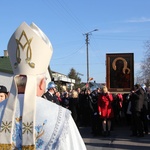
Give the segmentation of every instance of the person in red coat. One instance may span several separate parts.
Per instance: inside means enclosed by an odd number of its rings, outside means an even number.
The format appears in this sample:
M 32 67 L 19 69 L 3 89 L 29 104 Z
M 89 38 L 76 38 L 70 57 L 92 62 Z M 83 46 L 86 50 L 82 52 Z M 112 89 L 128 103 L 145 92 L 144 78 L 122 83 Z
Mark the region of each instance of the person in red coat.
M 110 134 L 111 124 L 111 120 L 114 116 L 114 114 L 112 106 L 113 97 L 111 93 L 108 90 L 106 86 L 103 86 L 102 88 L 102 92 L 100 94 L 98 98 L 98 109 L 100 117 L 102 120 L 103 135 L 105 136 L 109 136 Z

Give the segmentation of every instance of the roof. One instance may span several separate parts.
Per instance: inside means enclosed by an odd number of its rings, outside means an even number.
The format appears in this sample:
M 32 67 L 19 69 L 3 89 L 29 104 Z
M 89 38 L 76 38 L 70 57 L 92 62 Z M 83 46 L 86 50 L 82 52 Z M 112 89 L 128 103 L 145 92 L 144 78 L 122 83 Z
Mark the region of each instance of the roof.
M 11 65 L 9 58 L 10 57 L 5 56 L 1 56 L 3 57 L 0 57 L 0 72 L 13 74 L 12 68 Z

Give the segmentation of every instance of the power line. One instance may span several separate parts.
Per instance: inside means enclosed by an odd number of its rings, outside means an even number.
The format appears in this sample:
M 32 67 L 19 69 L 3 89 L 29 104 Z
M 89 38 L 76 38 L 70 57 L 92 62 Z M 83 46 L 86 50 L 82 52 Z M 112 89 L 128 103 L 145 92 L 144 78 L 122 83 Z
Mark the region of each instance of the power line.
M 52 59 L 55 60 L 60 59 L 58 60 L 62 59 L 65 59 L 69 57 L 70 56 L 74 56 L 74 54 L 78 53 L 83 47 L 85 45 L 82 45 L 79 49 L 69 54 L 62 57 Z
M 57 0 L 60 4 L 62 7 L 67 13 L 76 24 L 79 25 L 82 30 L 85 30 L 86 28 L 75 15 L 74 13 L 73 15 L 73 13 L 69 8 L 65 2 L 64 0 L 59 1 L 61 0 Z M 63 2 L 63 3 L 62 4 L 62 2 Z
M 53 13 L 54 11 L 56 15 L 59 16 L 60 20 L 64 20 L 62 21 L 66 23 L 71 27 L 73 27 L 74 24 L 76 24 L 76 29 L 74 28 L 72 28 L 79 31 L 79 33 L 83 33 L 83 29 L 84 30 L 86 29 L 76 16 L 75 16 L 64 1 L 63 2 L 63 3 L 58 0 L 57 1 L 55 0 L 51 1 L 47 0 L 44 0 L 45 3 L 47 8 L 51 7 Z M 72 26 L 69 24 L 73 24 Z

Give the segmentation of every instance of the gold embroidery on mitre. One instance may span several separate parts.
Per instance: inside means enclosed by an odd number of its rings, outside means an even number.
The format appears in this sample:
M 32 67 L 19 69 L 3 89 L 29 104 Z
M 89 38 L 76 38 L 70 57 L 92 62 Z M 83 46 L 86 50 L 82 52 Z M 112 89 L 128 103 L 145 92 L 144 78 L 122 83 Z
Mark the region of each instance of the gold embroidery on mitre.
M 26 57 L 26 61 L 32 69 L 33 67 L 34 69 L 35 65 L 32 61 L 31 63 L 32 54 L 32 50 L 30 45 L 32 41 L 32 38 L 28 39 L 26 34 L 25 31 L 22 31 L 21 35 L 19 39 L 16 39 L 17 46 L 16 55 L 16 61 L 17 61 L 14 65 L 16 69 L 18 65 L 21 61 L 20 55 L 21 51 L 20 48 L 21 48 L 23 52 L 26 47 L 27 47 Z M 24 40 L 25 38 L 26 42 L 22 43 L 23 38 Z
M 11 150 L 12 149 L 12 145 L 10 144 L 0 144 L 0 150 Z
M 5 134 L 7 132 L 11 133 L 12 121 L 8 122 L 7 121 L 5 122 L 2 121 L 1 129 L 0 132 L 4 132 L 5 130 Z
M 24 133 L 28 134 L 29 132 L 32 133 L 34 132 L 32 132 L 33 128 L 33 121 L 30 123 L 26 122 L 28 123 L 24 124 L 26 123 L 22 123 L 23 125 L 22 131 L 23 130 L 22 134 L 26 134 Z

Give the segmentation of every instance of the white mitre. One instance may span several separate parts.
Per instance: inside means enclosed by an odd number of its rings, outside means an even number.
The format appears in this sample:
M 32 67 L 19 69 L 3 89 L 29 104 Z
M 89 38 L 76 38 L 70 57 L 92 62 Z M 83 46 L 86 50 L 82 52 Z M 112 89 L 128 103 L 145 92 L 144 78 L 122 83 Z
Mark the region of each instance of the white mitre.
M 9 41 L 8 46 L 8 51 L 10 59 L 12 66 L 13 71 L 15 75 L 19 74 L 30 75 L 35 75 L 44 73 L 46 72 L 44 71 L 48 69 L 48 65 L 50 61 L 52 53 L 52 48 L 51 44 L 46 36 L 36 25 L 32 23 L 31 26 L 28 26 L 25 22 L 23 23 L 22 23 L 12 36 Z M 15 52 L 16 54 L 16 55 L 14 54 Z M 42 39 L 41 37 L 42 35 Z
M 12 147 L 12 137 L 14 122 L 14 118 L 16 106 L 16 101 L 18 92 L 16 87 L 15 78 L 16 76 L 21 75 L 25 75 L 27 76 L 27 80 L 24 99 L 24 103 L 22 121 L 22 149 L 26 149 L 31 150 L 35 149 L 35 133 L 34 129 L 35 123 L 35 114 L 36 110 L 35 106 L 36 101 L 35 100 L 37 89 L 37 84 L 36 75 L 46 73 L 47 70 L 49 65 L 53 50 L 50 42 L 46 35 L 33 23 L 29 26 L 24 21 L 17 29 L 11 37 L 8 43 L 8 51 L 12 68 L 13 70 L 14 75 L 14 79 L 11 87 L 10 94 L 5 110 L 1 125 L 0 132 L 0 149 L 11 149 Z

